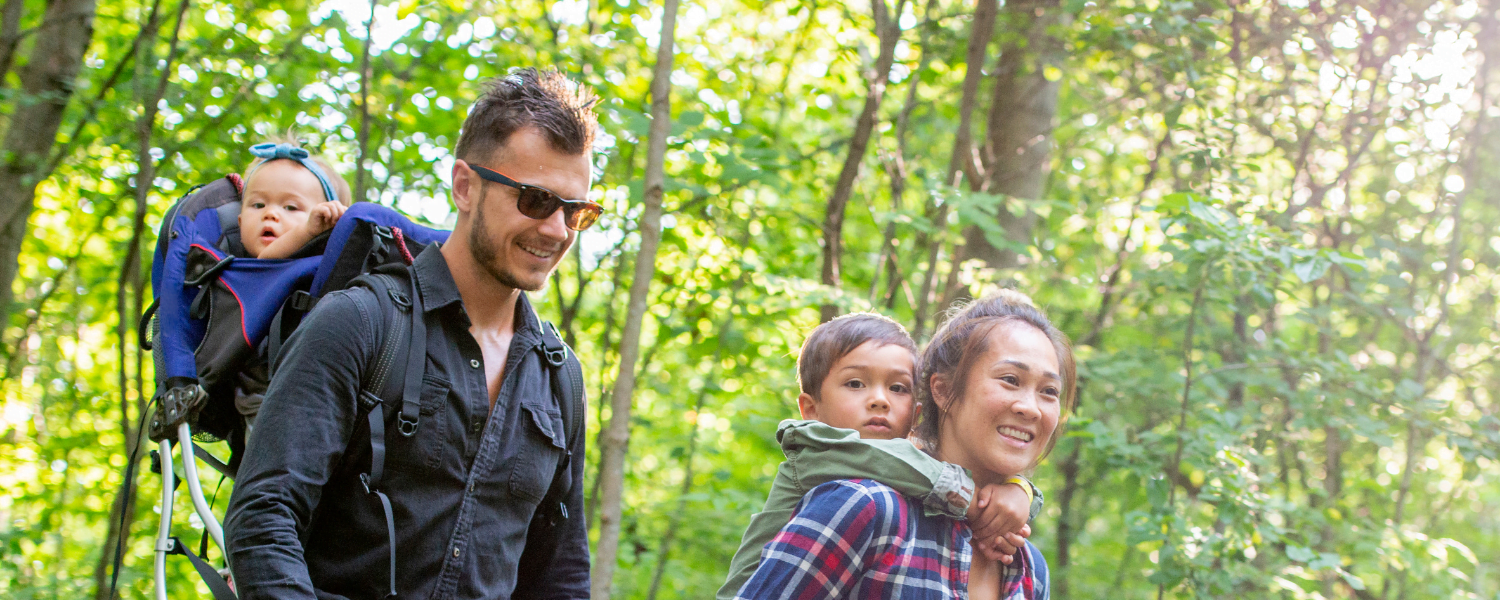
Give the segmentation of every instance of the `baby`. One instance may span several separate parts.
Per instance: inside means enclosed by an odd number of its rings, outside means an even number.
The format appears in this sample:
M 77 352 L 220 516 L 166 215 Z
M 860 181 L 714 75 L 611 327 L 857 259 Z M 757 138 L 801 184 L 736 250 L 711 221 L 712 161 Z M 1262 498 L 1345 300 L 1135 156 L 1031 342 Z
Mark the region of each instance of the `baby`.
M 239 219 L 240 239 L 248 256 L 262 259 L 289 258 L 319 234 L 332 228 L 352 201 L 348 184 L 334 170 L 328 162 L 291 143 L 259 143 L 250 149 L 257 158 L 248 168 L 243 178 L 242 204 Z
M 352 195 L 348 185 L 326 161 L 289 142 L 256 144 L 250 151 L 256 157 L 243 176 L 242 203 L 238 219 L 239 237 L 247 257 L 263 259 L 290 258 L 319 234 L 332 228 L 346 210 Z M 234 406 L 252 427 L 269 380 L 265 362 L 258 356 L 237 375 Z
M 969 521 L 974 549 L 1006 564 L 1031 533 L 1027 522 L 1040 507 L 1038 492 L 1023 477 L 977 490 L 963 468 L 928 456 L 906 439 L 919 408 L 912 395 L 917 372 L 915 343 L 898 323 L 878 314 L 857 313 L 839 317 L 816 328 L 804 342 L 798 361 L 798 378 L 802 391 L 797 402 L 802 421 L 783 420 L 776 433 L 787 460 L 780 465 L 762 513 L 754 514 L 731 563 L 729 577 L 716 595 L 719 600 L 732 599 L 757 568 L 763 548 L 791 518 L 797 503 L 814 487 L 838 479 L 872 479 L 921 501 L 927 511 Z

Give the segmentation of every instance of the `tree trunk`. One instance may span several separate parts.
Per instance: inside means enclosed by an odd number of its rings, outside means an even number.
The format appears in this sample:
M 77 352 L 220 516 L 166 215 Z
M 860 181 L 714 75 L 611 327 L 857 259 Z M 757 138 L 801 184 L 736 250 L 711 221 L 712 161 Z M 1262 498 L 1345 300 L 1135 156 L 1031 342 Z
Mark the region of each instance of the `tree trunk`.
M 985 192 L 1034 201 L 1041 197 L 1048 173 L 1052 130 L 1057 108 L 1061 66 L 1066 57 L 1063 41 L 1049 30 L 1068 22 L 1069 18 L 1058 0 L 1016 0 L 1005 4 L 1005 17 L 1012 30 L 1021 33 L 1005 41 L 996 71 L 984 155 Z M 992 267 L 1007 268 L 1019 265 L 1021 256 L 1013 250 L 995 247 L 976 225 L 965 230 L 967 256 L 983 260 Z M 1027 243 L 1037 217 L 1028 209 L 1014 215 L 1002 202 L 996 215 L 1010 243 Z
M 378 0 L 370 0 L 370 14 L 365 25 L 365 36 L 360 75 L 360 119 L 358 135 L 358 153 L 352 202 L 366 201 L 366 162 L 368 150 L 369 126 L 369 89 L 372 77 L 370 62 L 371 41 L 373 29 L 374 12 L 378 5 Z
M 140 432 L 131 426 L 130 420 L 126 349 L 134 338 L 129 335 L 141 302 L 142 287 L 141 268 L 141 247 L 145 234 L 150 192 L 154 183 L 155 160 L 152 156 L 154 125 L 159 103 L 164 94 L 177 53 L 182 25 L 191 0 L 182 0 L 179 5 L 167 56 L 153 87 L 147 88 L 138 84 L 141 113 L 137 121 L 138 150 L 131 238 L 128 243 L 117 285 L 116 300 L 120 398 L 120 425 L 125 441 L 125 457 L 136 457 Z M 112 565 L 117 573 L 121 566 L 114 561 L 114 550 L 128 537 L 134 518 L 136 501 L 133 461 L 128 460 L 121 477 L 125 480 L 112 505 L 108 530 L 94 573 L 96 600 L 112 600 L 115 581 L 105 586 L 105 570 Z M 152 47 L 157 35 L 158 19 L 154 5 L 136 49 L 140 55 L 136 61 L 136 82 L 150 81 L 148 71 L 156 65 Z M 144 409 L 143 353 L 135 351 L 137 413 Z M 129 310 L 128 291 L 135 292 L 134 311 Z
M 932 26 L 931 15 L 937 0 L 929 0 L 924 11 L 924 21 L 918 26 L 922 31 L 920 39 L 920 54 L 917 68 L 910 74 L 905 99 L 901 110 L 894 120 L 895 150 L 887 162 L 887 170 L 890 181 L 891 209 L 893 214 L 899 212 L 902 204 L 908 171 L 906 163 L 907 151 L 907 135 L 909 131 L 910 118 L 918 102 L 917 94 L 922 74 L 929 66 L 932 56 L 929 50 Z M 894 308 L 897 290 L 901 287 L 901 272 L 896 241 L 897 230 L 896 223 L 893 219 L 885 228 L 880 252 L 876 262 L 871 284 L 870 303 L 876 303 L 880 280 L 879 273 L 883 267 L 886 271 L 887 288 L 884 294 L 884 303 L 889 311 Z
M 601 353 L 598 360 L 602 371 L 606 371 L 608 364 L 608 349 L 615 347 L 611 340 L 616 326 L 616 305 L 614 301 L 624 276 L 625 261 L 621 256 L 616 258 L 613 268 L 610 291 L 605 300 L 605 309 L 604 326 L 600 338 L 599 346 Z M 602 470 L 597 470 L 585 505 L 586 521 L 586 530 L 592 531 L 598 514 L 599 496 L 601 483 L 604 478 Z M 605 378 L 601 374 L 595 423 L 603 423 L 603 406 L 613 403 L 610 396 L 611 391 L 605 387 Z M 607 427 L 601 427 L 595 443 L 602 449 Z M 626 174 L 633 174 L 633 163 L 628 157 Z M 602 469 L 602 463 L 595 468 Z
M 55 0 L 48 6 L 28 63 L 22 73 L 22 99 L 18 101 L 0 150 L 0 324 L 8 322 L 13 295 L 12 288 L 18 269 L 17 261 L 28 230 L 27 225 L 34 203 L 36 186 L 40 183 L 38 172 L 46 163 L 82 66 L 82 59 L 92 36 L 96 0 Z
M 639 228 L 641 239 L 629 295 L 628 309 L 620 346 L 620 366 L 611 398 L 612 415 L 601 444 L 601 496 L 600 533 L 592 571 L 591 596 L 594 600 L 610 599 L 620 540 L 625 459 L 628 447 L 631 409 L 641 331 L 650 284 L 654 277 L 656 256 L 661 234 L 662 199 L 664 192 L 664 158 L 670 126 L 670 78 L 672 70 L 675 28 L 678 6 L 677 0 L 666 0 L 662 20 L 652 85 L 652 119 L 648 135 L 648 150 L 643 183 L 643 211 Z
M 1074 528 L 1073 502 L 1078 488 L 1078 474 L 1082 442 L 1080 438 L 1075 440 L 1072 451 L 1058 468 L 1064 477 L 1064 484 L 1058 496 L 1058 504 L 1060 511 L 1057 528 L 1056 563 L 1052 578 L 1055 586 L 1058 598 L 1065 599 L 1069 597 L 1069 571 L 1071 546 L 1073 539 L 1077 534 Z
M 24 9 L 24 0 L 5 0 L 4 6 L 0 8 L 0 88 L 6 87 L 5 76 L 9 73 L 14 61 L 14 53 L 21 39 L 20 30 L 20 22 L 22 18 Z
M 998 11 L 998 0 L 979 0 L 976 6 L 973 25 L 966 51 L 966 68 L 960 103 L 960 117 L 945 181 L 948 185 L 959 186 L 958 174 L 965 173 L 971 180 L 971 185 L 979 180 L 972 137 L 972 117 L 978 102 L 979 85 L 984 75 L 985 55 L 993 33 Z
M 979 85 L 983 77 L 986 50 L 993 32 L 998 10 L 998 0 L 978 0 L 966 52 L 966 68 L 959 108 L 959 123 L 944 183 L 953 186 L 959 185 L 959 173 L 969 173 L 970 181 L 976 181 L 972 135 L 972 116 L 978 101 Z M 935 234 L 919 236 L 918 247 L 926 246 L 928 253 L 927 264 L 913 319 L 913 337 L 920 341 L 924 338 L 937 272 L 937 261 L 945 236 Z M 928 217 L 935 231 L 946 229 L 947 206 L 929 206 Z
M 866 74 L 867 92 L 865 104 L 857 120 L 843 167 L 827 205 L 823 227 L 823 253 L 822 284 L 832 290 L 840 287 L 840 262 L 842 247 L 842 230 L 845 208 L 853 192 L 853 187 L 875 126 L 890 70 L 894 60 L 894 50 L 901 33 L 898 22 L 905 0 L 897 0 L 894 14 L 888 14 L 885 0 L 874 0 L 872 4 L 879 50 L 874 67 Z M 838 315 L 838 307 L 829 302 L 821 307 L 821 321 L 826 322 Z

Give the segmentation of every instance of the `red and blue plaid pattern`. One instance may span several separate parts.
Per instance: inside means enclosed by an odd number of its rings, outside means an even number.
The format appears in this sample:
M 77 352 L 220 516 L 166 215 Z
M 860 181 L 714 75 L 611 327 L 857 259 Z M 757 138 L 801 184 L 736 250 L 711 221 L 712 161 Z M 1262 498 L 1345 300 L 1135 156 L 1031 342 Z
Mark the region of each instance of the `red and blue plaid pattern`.
M 1028 541 L 1023 549 L 1019 550 L 1010 565 L 1001 565 L 1001 600 L 1047 600 L 1050 596 L 1050 583 L 1047 565 L 1039 549 Z
M 968 573 L 971 554 L 969 543 L 970 531 L 964 522 L 941 516 L 924 516 L 921 504 L 874 480 L 837 480 L 816 487 L 804 497 L 790 521 L 763 550 L 759 567 L 738 594 L 737 599 L 819 600 L 837 598 L 925 600 L 967 598 Z

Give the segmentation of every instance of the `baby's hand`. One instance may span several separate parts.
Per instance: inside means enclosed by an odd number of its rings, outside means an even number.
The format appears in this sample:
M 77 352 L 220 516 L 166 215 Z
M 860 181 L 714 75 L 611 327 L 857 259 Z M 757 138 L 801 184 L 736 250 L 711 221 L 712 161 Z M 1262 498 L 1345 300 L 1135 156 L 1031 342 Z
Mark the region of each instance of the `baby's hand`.
M 978 490 L 968 512 L 968 521 L 973 532 L 974 548 L 992 559 L 1009 565 L 1012 556 L 1024 542 L 1024 538 L 1030 534 L 1028 523 L 1030 502 L 1025 492 L 1019 486 L 1007 483 L 986 485 Z
M 305 224 L 309 237 L 317 235 L 332 228 L 348 208 L 340 202 L 322 202 L 310 209 L 308 219 Z

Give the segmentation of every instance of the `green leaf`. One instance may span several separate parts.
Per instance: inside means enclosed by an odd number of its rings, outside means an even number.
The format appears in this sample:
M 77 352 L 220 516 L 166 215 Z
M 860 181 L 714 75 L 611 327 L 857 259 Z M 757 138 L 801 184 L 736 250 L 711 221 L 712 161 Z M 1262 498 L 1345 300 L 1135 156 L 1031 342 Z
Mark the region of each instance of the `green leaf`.
M 1325 274 L 1331 264 L 1325 259 L 1320 256 L 1309 260 L 1296 263 L 1293 268 L 1295 274 L 1305 283 L 1310 283 L 1319 279 Z
M 1366 590 L 1366 585 L 1361 578 L 1342 569 L 1337 569 L 1337 572 L 1341 577 L 1352 589 L 1361 591 Z

